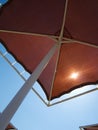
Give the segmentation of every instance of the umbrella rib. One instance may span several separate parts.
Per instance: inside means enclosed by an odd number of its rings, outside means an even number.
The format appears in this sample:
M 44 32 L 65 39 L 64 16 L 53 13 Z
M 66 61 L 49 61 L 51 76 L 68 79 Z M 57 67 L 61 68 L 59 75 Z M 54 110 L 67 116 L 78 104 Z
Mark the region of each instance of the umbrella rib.
M 45 101 L 36 90 L 32 87 L 32 89 L 35 93 L 43 102 L 47 107 L 48 105 L 46 101 L 45 103 Z
M 53 84 L 55 77 L 55 73 L 56 71 L 59 58 L 60 49 L 62 41 L 63 36 L 64 28 L 66 17 L 68 4 L 68 0 L 66 0 L 65 4 L 65 8 L 64 13 L 63 20 L 61 28 L 61 30 L 58 41 L 59 46 L 58 47 L 59 50 L 57 58 L 55 70 L 52 83 L 50 93 L 48 105 L 50 105 L 50 101 L 52 96 L 53 88 Z
M 51 104 L 49 105 L 51 106 L 64 102 L 75 98 L 89 93 L 94 91 L 98 90 L 98 87 L 95 88 L 87 91 L 73 96 L 62 100 Z
M 62 43 L 69 42 L 79 43 L 85 45 L 90 46 L 96 48 L 98 48 L 98 46 L 90 43 L 77 40 L 73 39 L 66 38 L 62 38 L 68 41 L 62 41 Z
M 25 35 L 38 36 L 51 38 L 53 40 L 57 42 L 59 40 L 56 40 L 60 37 L 54 35 L 42 34 L 33 33 L 25 32 L 12 31 L 6 30 L 0 30 L 0 32 L 9 33 L 18 34 Z
M 59 42 L 61 43 L 63 36 L 64 29 L 66 18 L 67 10 L 68 4 L 68 0 L 66 0 L 65 4 L 65 8 L 64 13 L 63 20 L 61 28 L 61 30 L 59 38 Z
M 59 44 L 58 47 L 58 51 L 57 58 L 56 62 L 55 69 L 52 82 L 50 93 L 48 105 L 50 105 L 51 97 L 52 97 L 53 87 L 55 77 L 57 68 L 59 57 L 61 44 Z
M 5 54 L 4 56 L 0 50 L 0 54 L 5 60 L 16 72 L 26 83 L 26 78 L 20 73 L 14 65 L 16 63 L 18 63 L 16 61 L 13 63 L 10 62 L 8 58 L 5 57 Z M 32 89 L 41 100 L 47 105 L 47 104 L 44 100 L 34 88 L 32 86 Z

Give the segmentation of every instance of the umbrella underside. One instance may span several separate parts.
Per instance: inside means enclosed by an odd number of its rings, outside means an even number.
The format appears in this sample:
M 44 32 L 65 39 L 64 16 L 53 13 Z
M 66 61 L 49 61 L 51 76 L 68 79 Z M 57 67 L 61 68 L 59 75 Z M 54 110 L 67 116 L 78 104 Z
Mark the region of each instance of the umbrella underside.
M 15 129 L 10 123 L 5 130 L 10 130 L 11 129 L 15 130 Z
M 37 66 L 53 46 L 58 43 L 60 45 L 60 49 L 57 50 L 44 70 L 38 79 L 38 83 L 39 82 L 46 95 L 48 100 L 51 100 L 60 96 L 64 94 L 68 93 L 77 88 L 90 84 L 96 84 L 98 81 L 98 49 L 97 44 L 98 38 L 97 33 L 98 35 L 98 9 L 97 4 L 98 6 L 98 0 L 93 1 L 85 0 L 85 2 L 82 0 L 71 0 L 67 1 L 63 0 L 46 1 L 42 0 L 42 2 L 39 0 L 34 1 L 30 0 L 28 4 L 26 0 L 22 1 L 16 0 L 18 1 L 12 1 L 7 4 L 2 10 L 0 17 L 0 39 L 10 53 L 16 58 L 18 62 L 20 62 L 29 73 L 32 73 Z M 65 6 L 67 11 L 64 14 Z M 65 26 L 62 26 L 62 22 L 63 24 Z M 66 6 L 64 5 L 69 4 Z
M 85 130 L 97 130 L 98 129 L 98 125 L 93 125 L 95 126 L 91 125 L 93 126 L 89 126 L 82 128 Z

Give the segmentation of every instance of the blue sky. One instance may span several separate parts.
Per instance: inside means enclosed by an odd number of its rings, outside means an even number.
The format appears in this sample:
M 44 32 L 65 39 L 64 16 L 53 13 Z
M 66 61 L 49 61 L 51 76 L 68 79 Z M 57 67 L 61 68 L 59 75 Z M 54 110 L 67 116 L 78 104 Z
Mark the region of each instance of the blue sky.
M 31 90 L 21 105 L 18 110 L 15 114 L 11 121 L 18 129 L 19 130 L 51 130 L 79 130 L 79 126 L 90 124 L 94 124 L 98 122 L 98 114 L 97 109 L 98 111 L 98 105 L 97 101 L 98 97 L 98 91 L 87 94 L 63 103 L 50 107 L 48 107 L 39 99 L 35 93 Z M 1 91 L 0 98 L 0 111 L 2 112 L 7 105 L 11 100 L 19 89 L 24 83 L 24 82 L 19 76 L 4 59 L 0 56 L 0 93 Z M 14 58 L 9 54 L 7 54 L 6 57 L 7 57 L 12 61 L 14 61 Z M 4 54 L 6 50 L 1 46 L 0 47 L 0 52 L 1 50 Z M 17 65 L 16 65 L 18 69 L 22 70 L 23 69 L 17 62 Z M 25 73 L 25 77 L 28 77 L 28 75 L 29 74 Z M 37 87 L 37 84 L 35 83 L 34 87 Z
M 10 0 L 0 0 L 0 3 L 4 4 L 8 2 Z
M 31 90 L 21 105 L 18 110 L 15 114 L 11 121 L 15 127 L 19 129 L 17 130 L 79 130 L 79 126 L 93 124 L 98 123 L 98 105 L 97 101 L 98 97 L 98 91 L 87 94 L 63 103 L 50 107 L 48 107 L 37 97 L 35 93 Z M 2 112 L 4 109 L 14 96 L 24 83 L 24 82 L 19 76 L 1 56 L 0 57 L 0 93 L 1 91 L 0 98 L 0 111 Z M 5 49 L 0 46 L 0 52 L 1 50 L 4 54 L 5 53 Z M 1 3 L 5 4 L 7 0 L 0 0 L 0 4 Z M 14 61 L 14 59 L 8 54 L 5 56 L 10 57 L 10 60 Z M 22 70 L 23 69 L 18 63 L 17 65 L 18 69 Z M 25 77 L 28 77 L 28 75 L 29 74 L 25 73 Z M 37 84 L 35 83 L 34 87 L 37 87 Z
M 0 3 L 3 5 L 9 1 L 7 0 L 0 0 Z

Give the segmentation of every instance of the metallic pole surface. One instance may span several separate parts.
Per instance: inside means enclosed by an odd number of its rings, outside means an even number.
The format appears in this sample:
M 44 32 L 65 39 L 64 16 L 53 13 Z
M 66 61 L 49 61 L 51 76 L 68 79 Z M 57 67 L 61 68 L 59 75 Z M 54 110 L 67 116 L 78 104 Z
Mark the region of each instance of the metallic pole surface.
M 5 109 L 0 116 L 0 130 L 5 130 L 6 126 L 7 126 L 11 119 L 14 115 L 17 110 L 28 93 L 32 87 L 32 86 L 39 77 L 41 73 L 49 62 L 50 58 L 51 59 L 55 52 L 58 47 L 58 44 L 55 44 L 48 53 L 43 59 L 31 75 L 21 88 L 17 93 L 15 96 Z

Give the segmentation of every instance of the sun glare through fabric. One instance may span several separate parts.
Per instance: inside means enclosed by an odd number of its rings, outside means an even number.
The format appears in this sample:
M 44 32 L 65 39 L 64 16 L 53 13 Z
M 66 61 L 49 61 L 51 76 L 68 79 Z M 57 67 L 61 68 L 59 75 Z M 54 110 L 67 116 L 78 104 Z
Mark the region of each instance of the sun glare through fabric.
M 77 79 L 79 77 L 79 73 L 77 72 L 72 72 L 70 76 L 71 79 Z

